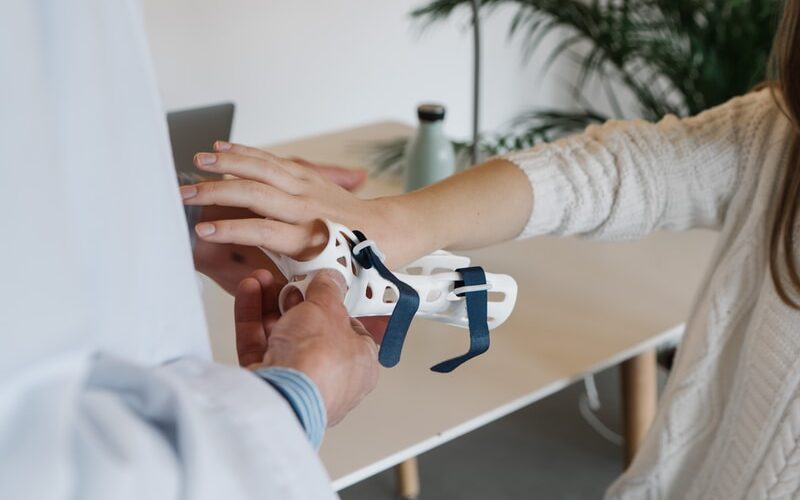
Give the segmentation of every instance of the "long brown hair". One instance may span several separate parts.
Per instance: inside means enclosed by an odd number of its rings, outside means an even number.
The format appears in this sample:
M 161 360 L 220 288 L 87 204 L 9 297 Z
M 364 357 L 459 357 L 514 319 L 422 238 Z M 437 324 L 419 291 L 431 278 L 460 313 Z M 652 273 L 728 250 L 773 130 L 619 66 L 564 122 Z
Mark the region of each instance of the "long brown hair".
M 792 135 L 789 162 L 784 175 L 776 218 L 773 224 L 770 240 L 770 272 L 778 294 L 784 303 L 796 309 L 800 309 L 800 305 L 796 299 L 800 294 L 800 275 L 794 252 L 795 234 L 794 230 L 800 201 L 800 80 L 800 19 L 800 0 L 786 0 L 782 17 L 775 37 L 769 65 L 769 78 L 776 104 L 791 122 L 793 131 Z

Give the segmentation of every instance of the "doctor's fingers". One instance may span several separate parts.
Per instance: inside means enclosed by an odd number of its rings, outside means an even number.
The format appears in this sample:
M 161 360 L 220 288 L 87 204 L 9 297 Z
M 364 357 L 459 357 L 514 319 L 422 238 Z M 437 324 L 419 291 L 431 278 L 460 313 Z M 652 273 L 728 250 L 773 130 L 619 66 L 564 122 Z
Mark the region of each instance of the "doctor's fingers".
M 370 357 L 372 357 L 377 361 L 378 351 L 378 344 L 375 340 L 374 337 L 361 321 L 355 318 L 350 318 L 351 329 L 360 337 L 363 337 L 362 342 L 363 340 L 365 348 L 368 352 Z
M 285 279 L 278 270 L 272 271 L 263 268 L 254 270 L 249 276 L 259 281 L 261 285 L 262 311 L 262 317 L 264 328 L 268 337 L 274 324 L 280 317 L 280 311 L 278 301 L 278 296 L 286 283 Z
M 328 242 L 327 229 L 322 221 L 314 221 L 297 225 L 266 219 L 235 219 L 200 223 L 195 226 L 196 234 L 204 240 L 215 243 L 224 243 L 260 247 L 297 259 L 305 259 L 314 257 L 319 254 Z
M 323 269 L 316 274 L 307 288 L 305 295 L 305 301 L 318 305 L 338 319 L 349 319 L 348 313 L 343 304 L 347 290 L 347 286 L 343 275 L 337 271 L 329 269 Z
M 372 317 L 361 317 L 356 320 L 361 326 L 371 337 L 376 344 L 380 344 L 382 342 L 388 322 L 389 318 L 388 316 L 374 316 Z
M 207 182 L 180 187 L 181 193 L 185 205 L 216 205 L 230 207 L 246 208 L 259 215 L 291 223 L 297 223 L 308 219 L 304 215 L 307 203 L 302 198 L 296 197 L 269 185 L 247 180 L 225 180 L 221 181 Z
M 234 309 L 236 341 L 236 347 L 239 363 L 243 368 L 261 362 L 267 348 L 267 337 L 263 322 L 262 305 L 262 286 L 257 278 L 251 276 L 240 282 L 235 293 Z

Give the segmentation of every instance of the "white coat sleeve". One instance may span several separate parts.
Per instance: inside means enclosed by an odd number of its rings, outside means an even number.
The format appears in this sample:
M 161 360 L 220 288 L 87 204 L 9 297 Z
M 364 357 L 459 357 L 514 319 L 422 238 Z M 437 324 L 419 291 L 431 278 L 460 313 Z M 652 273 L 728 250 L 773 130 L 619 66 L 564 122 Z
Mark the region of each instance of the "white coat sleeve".
M 136 0 L 7 0 L 0 18 L 0 150 L 2 154 L 0 193 L 0 499 L 265 499 L 300 500 L 334 498 L 328 479 L 290 407 L 268 384 L 247 371 L 211 363 L 207 332 L 170 150 L 165 117 Z
M 0 458 L 0 497 L 34 499 L 167 499 L 320 499 L 335 498 L 324 471 L 288 403 L 264 381 L 247 371 L 198 360 L 181 360 L 155 368 L 141 367 L 113 356 L 95 355 L 59 360 L 4 385 Z

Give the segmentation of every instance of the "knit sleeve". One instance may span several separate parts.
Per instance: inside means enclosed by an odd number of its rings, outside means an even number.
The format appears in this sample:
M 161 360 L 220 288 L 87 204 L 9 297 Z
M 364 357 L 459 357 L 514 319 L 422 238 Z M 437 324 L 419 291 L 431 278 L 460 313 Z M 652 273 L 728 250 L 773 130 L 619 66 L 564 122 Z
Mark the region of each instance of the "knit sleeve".
M 519 238 L 544 234 L 563 235 L 578 235 L 603 239 L 635 239 L 659 229 L 717 228 L 722 224 L 728 204 L 736 190 L 747 159 L 748 133 L 752 134 L 759 120 L 775 109 L 769 90 L 762 90 L 735 99 L 690 118 L 680 119 L 671 115 L 656 123 L 640 121 L 613 121 L 587 128 L 584 133 L 505 156 L 526 173 L 532 185 L 534 197 L 533 211 Z

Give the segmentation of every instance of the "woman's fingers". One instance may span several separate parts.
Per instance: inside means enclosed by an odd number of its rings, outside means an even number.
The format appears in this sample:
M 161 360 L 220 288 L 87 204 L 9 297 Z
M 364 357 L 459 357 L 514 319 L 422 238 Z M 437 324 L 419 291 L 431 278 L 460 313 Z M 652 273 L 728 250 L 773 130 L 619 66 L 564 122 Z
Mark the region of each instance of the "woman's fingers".
M 248 156 L 232 153 L 210 153 L 202 152 L 196 154 L 193 160 L 195 165 L 202 170 L 219 174 L 229 174 L 244 179 L 249 179 L 268 184 L 291 194 L 298 194 L 302 186 L 300 179 L 296 175 L 297 169 L 305 168 L 271 155 L 270 159 Z
M 181 194 L 185 205 L 218 205 L 222 206 L 246 208 L 261 216 L 268 217 L 291 223 L 297 223 L 303 221 L 305 212 L 303 205 L 297 198 L 283 191 L 272 186 L 253 181 L 236 179 L 201 183 L 193 185 L 181 186 Z
M 215 153 L 199 153 L 195 157 L 195 163 L 199 168 L 209 171 L 228 173 L 240 177 L 266 182 L 282 188 L 270 180 L 275 175 L 270 169 L 278 169 L 301 180 L 310 178 L 315 173 L 350 191 L 360 187 L 366 180 L 368 174 L 365 170 L 348 168 L 311 162 L 301 158 L 283 158 L 260 149 L 221 141 L 217 141 L 214 145 Z M 238 161 L 247 162 L 249 165 L 234 165 Z M 232 162 L 231 171 L 223 170 L 229 167 L 225 164 Z M 287 184 L 294 189 L 296 184 Z M 287 192 L 296 193 L 287 188 Z
M 230 143 L 223 141 L 216 141 L 213 147 L 214 151 L 222 153 L 230 153 L 267 160 L 280 159 L 280 157 L 261 149 L 235 143 Z
M 278 163 L 285 167 L 291 174 L 301 176 L 306 171 L 306 167 L 298 164 L 292 160 L 281 157 L 261 149 L 234 143 L 229 143 L 222 141 L 217 141 L 214 145 L 214 151 L 222 153 L 230 153 L 248 157 L 256 158 L 268 161 L 273 161 Z
M 362 186 L 367 179 L 368 173 L 366 170 L 349 168 L 331 165 L 316 164 L 303 159 L 293 158 L 293 161 L 309 168 L 326 179 L 349 191 L 352 191 Z
M 326 226 L 321 220 L 297 225 L 289 224 L 273 220 L 259 219 L 237 219 L 198 223 L 195 228 L 197 235 L 204 240 L 215 243 L 225 243 L 250 246 L 257 246 L 300 260 L 311 258 L 319 254 L 327 243 L 328 239 Z

